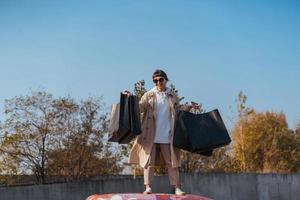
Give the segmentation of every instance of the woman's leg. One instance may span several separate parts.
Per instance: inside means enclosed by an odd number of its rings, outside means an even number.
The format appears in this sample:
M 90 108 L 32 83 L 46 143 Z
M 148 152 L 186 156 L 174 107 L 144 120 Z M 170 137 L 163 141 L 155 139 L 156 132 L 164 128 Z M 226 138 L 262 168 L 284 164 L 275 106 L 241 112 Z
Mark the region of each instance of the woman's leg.
M 160 144 L 161 153 L 162 153 L 164 160 L 165 161 L 168 172 L 169 179 L 170 183 L 170 185 L 175 186 L 177 188 L 181 187 L 180 186 L 179 174 L 179 170 L 176 166 L 176 168 L 172 168 L 171 158 L 170 145 L 171 144 Z
M 153 144 L 152 150 L 150 155 L 149 162 L 146 168 L 144 168 L 144 185 L 147 187 L 145 188 L 151 187 L 152 182 L 154 174 L 155 161 L 156 149 L 156 144 Z

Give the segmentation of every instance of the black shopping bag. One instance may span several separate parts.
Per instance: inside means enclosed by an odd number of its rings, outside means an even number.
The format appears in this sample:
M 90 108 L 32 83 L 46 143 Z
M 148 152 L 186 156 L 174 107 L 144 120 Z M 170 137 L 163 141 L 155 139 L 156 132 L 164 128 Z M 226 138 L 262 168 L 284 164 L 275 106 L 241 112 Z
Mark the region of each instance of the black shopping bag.
M 194 114 L 189 112 L 183 111 L 178 111 L 174 134 L 173 145 L 181 149 L 194 153 L 210 156 L 213 149 L 223 146 L 228 145 L 231 141 L 230 137 L 218 110 L 216 109 L 206 113 L 198 114 Z
M 135 137 L 142 132 L 141 129 L 140 115 L 139 108 L 139 102 L 137 97 L 133 95 L 129 95 L 127 94 L 121 93 L 120 102 L 119 104 L 115 104 L 112 106 L 112 110 L 108 129 L 111 136 L 110 137 L 108 141 L 113 142 L 117 142 L 122 144 L 126 144 L 128 143 Z
M 123 144 L 127 144 L 128 143 L 134 138 L 142 132 L 141 127 L 140 115 L 139 106 L 139 101 L 138 97 L 134 95 L 130 95 L 129 98 L 129 126 L 130 128 L 127 134 L 124 135 L 119 142 L 119 143 Z
M 127 133 L 130 129 L 129 116 L 129 96 L 121 92 L 120 97 L 120 101 L 118 104 L 114 104 L 112 107 L 112 113 L 111 111 L 110 121 L 108 129 L 111 136 L 108 141 L 115 142 L 119 142 Z

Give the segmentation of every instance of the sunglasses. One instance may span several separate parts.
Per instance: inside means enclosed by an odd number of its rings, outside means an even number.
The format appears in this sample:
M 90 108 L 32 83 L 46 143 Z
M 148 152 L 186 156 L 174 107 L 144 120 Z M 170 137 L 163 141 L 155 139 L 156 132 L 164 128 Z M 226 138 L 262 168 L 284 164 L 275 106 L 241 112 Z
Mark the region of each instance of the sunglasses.
M 156 85 L 157 82 L 162 82 L 166 79 L 162 78 L 158 78 L 160 79 L 153 79 L 153 81 Z

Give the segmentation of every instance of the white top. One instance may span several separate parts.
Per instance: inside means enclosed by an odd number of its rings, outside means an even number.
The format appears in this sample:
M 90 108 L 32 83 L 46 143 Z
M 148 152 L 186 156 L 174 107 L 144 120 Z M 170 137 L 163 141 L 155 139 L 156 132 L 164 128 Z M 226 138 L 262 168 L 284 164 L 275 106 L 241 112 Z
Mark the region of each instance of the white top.
M 155 91 L 156 97 L 156 129 L 154 143 L 161 143 L 166 144 L 170 143 L 169 140 L 169 133 L 171 128 L 170 109 L 168 98 L 166 91 L 162 92 L 159 92 L 156 88 L 156 87 L 151 90 L 154 91 Z

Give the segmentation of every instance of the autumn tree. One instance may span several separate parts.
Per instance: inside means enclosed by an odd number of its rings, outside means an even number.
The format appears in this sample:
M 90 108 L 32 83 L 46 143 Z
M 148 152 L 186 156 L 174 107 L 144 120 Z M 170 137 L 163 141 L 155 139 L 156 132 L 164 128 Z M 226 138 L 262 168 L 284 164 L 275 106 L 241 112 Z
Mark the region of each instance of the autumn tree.
M 48 159 L 47 154 L 51 147 L 51 138 L 53 134 L 54 119 L 54 115 L 51 104 L 53 100 L 53 96 L 45 92 L 33 92 L 32 95 L 22 96 L 18 96 L 6 101 L 4 114 L 5 113 L 7 117 L 1 130 L 1 142 L 0 151 L 2 154 L 4 160 L 13 160 L 22 172 L 30 172 L 36 175 L 37 181 L 40 183 L 44 183 L 45 179 L 45 168 Z
M 296 139 L 296 135 L 288 129 L 288 127 L 284 113 L 266 112 L 258 113 L 254 111 L 245 117 L 240 119 L 237 123 L 233 132 L 234 146 L 233 144 L 235 160 L 237 161 L 237 171 L 254 172 L 284 172 L 299 171 L 299 143 Z
M 107 114 L 101 113 L 102 107 L 101 100 L 92 98 L 78 103 L 71 99 L 64 98 L 56 101 L 53 106 L 60 111 L 57 117 L 57 124 L 62 125 L 57 127 L 57 132 L 61 133 L 55 149 L 51 150 L 49 154 L 48 174 L 61 174 L 69 180 L 77 180 L 85 177 L 89 177 L 99 175 L 118 174 L 122 169 L 120 162 L 120 154 L 112 152 L 113 150 L 107 140 Z
M 120 156 L 111 149 L 110 145 L 106 143 L 107 137 L 107 115 L 101 105 L 101 101 L 91 98 L 84 101 L 78 102 L 69 97 L 55 99 L 52 94 L 42 91 L 37 91 L 25 96 L 18 96 L 5 101 L 5 114 L 6 118 L 0 130 L 0 151 L 1 157 L 0 162 L 6 162 L 5 167 L 0 167 L 1 173 L 14 174 L 35 174 L 38 183 L 45 183 L 45 179 L 46 175 L 62 175 L 72 180 L 95 175 L 113 173 L 119 173 L 122 169 L 118 161 Z
M 238 156 L 239 158 L 237 161 L 236 157 L 238 155 L 234 155 L 233 158 L 233 171 L 242 171 L 246 170 L 245 152 L 244 148 L 245 144 L 243 127 L 243 123 L 242 122 L 246 120 L 247 116 L 248 116 L 254 112 L 254 109 L 246 106 L 247 100 L 247 96 L 242 92 L 244 91 L 240 91 L 237 98 L 235 100 L 237 108 L 237 115 L 235 125 L 235 130 L 237 130 L 237 128 L 240 132 L 239 138 L 233 138 L 239 140 L 240 147 L 239 147 L 241 150 L 239 152 L 240 155 Z

